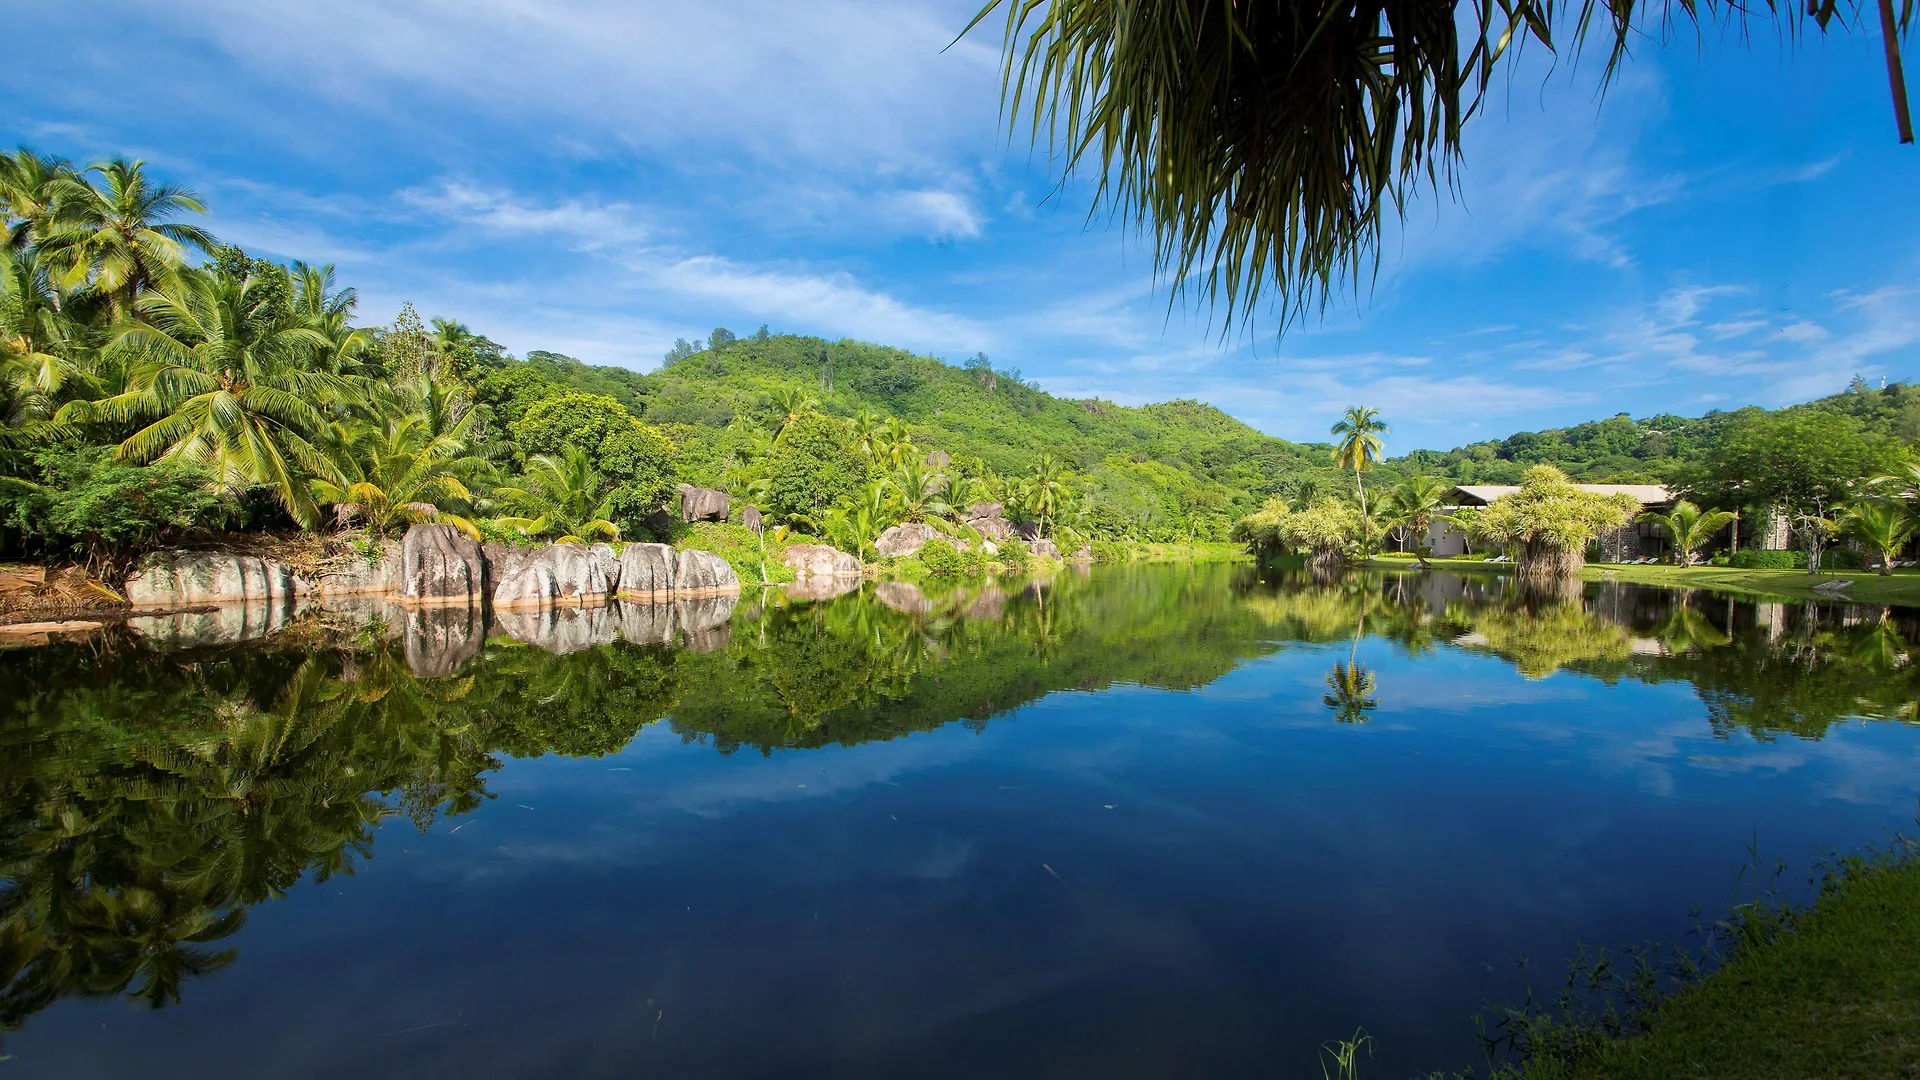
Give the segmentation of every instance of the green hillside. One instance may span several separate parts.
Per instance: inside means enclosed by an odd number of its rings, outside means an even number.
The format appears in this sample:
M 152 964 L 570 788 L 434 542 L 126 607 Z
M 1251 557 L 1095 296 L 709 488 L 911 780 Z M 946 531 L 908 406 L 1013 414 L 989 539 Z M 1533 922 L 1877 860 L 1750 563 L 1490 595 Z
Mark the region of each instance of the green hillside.
M 1394 473 L 1424 472 L 1468 483 L 1514 484 L 1531 464 L 1554 464 L 1582 482 L 1662 482 L 1683 484 L 1697 480 L 1727 430 L 1764 417 L 1839 418 L 1841 425 L 1866 438 L 1911 443 L 1920 437 L 1920 387 L 1898 382 L 1876 389 L 1857 379 L 1849 390 L 1817 400 L 1772 411 L 1752 407 L 1731 411 L 1713 411 L 1695 419 L 1666 413 L 1638 420 L 1624 413 L 1566 428 L 1514 433 L 1501 440 L 1488 440 L 1445 451 L 1415 451 L 1384 463 Z
M 768 334 L 736 339 L 721 331 L 706 349 L 681 348 L 651 374 L 594 366 L 550 353 L 533 352 L 525 362 L 490 353 L 476 381 L 480 395 L 509 424 L 531 403 L 537 383 L 614 397 L 675 441 L 680 477 L 701 486 L 728 487 L 727 464 L 750 441 L 779 423 L 782 393 L 802 389 L 817 399 L 819 411 L 842 420 L 867 412 L 904 421 L 918 447 L 948 452 L 959 474 L 1025 475 L 1043 451 L 1062 460 L 1087 498 L 1096 532 L 1152 540 L 1225 537 L 1231 522 L 1300 475 L 1318 475 L 1326 486 L 1337 483 L 1325 445 L 1301 445 L 1264 435 L 1212 406 L 1187 400 L 1132 408 L 1102 401 L 1057 398 L 977 358 L 964 368 L 902 350 L 863 342 Z

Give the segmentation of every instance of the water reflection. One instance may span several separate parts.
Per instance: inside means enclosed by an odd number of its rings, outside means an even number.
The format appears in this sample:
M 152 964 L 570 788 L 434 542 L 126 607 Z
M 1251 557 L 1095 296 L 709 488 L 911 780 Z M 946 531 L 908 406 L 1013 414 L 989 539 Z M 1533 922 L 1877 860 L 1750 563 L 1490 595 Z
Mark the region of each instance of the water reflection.
M 1691 683 L 1717 736 L 1820 738 L 1842 719 L 1915 720 L 1914 613 L 1826 603 L 1742 604 L 1705 594 L 1602 585 L 1571 593 L 1440 574 L 1263 575 L 1246 566 L 1107 570 L 1093 576 L 935 591 L 899 584 L 732 598 L 512 613 L 365 604 L 314 611 L 225 612 L 142 621 L 90 641 L 0 654 L 0 979 L 0 1029 L 13 1030 L 63 997 L 129 996 L 157 1007 L 179 1001 L 195 977 L 235 963 L 232 942 L 253 904 L 282 895 L 305 876 L 325 882 L 371 857 L 377 827 L 401 817 L 420 830 L 489 801 L 488 778 L 512 758 L 610 755 L 652 723 L 725 754 L 859 745 L 959 723 L 975 728 L 1043 696 L 1129 684 L 1191 691 L 1276 650 L 1321 647 L 1342 655 L 1326 673 L 1322 704 L 1339 723 L 1363 723 L 1383 705 L 1376 672 L 1358 658 L 1362 640 L 1379 639 L 1412 658 L 1450 650 L 1496 657 L 1525 676 Z

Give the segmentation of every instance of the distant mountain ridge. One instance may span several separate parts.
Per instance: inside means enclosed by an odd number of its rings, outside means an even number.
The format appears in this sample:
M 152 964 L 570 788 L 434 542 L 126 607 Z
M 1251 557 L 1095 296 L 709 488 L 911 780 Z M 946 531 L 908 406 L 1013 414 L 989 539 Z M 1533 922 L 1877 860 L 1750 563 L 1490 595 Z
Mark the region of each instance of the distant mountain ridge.
M 1324 493 L 1350 484 L 1333 466 L 1328 442 L 1300 443 L 1269 436 L 1209 404 L 1187 399 L 1129 408 L 1106 400 L 1059 398 L 977 356 L 964 367 L 897 348 L 845 339 L 765 334 L 735 339 L 722 335 L 711 348 L 683 347 L 652 373 L 589 365 L 560 354 L 536 351 L 512 366 L 568 388 L 612 397 L 668 434 L 682 447 L 680 470 L 693 483 L 718 486 L 729 455 L 745 441 L 739 422 L 769 427 L 778 419 L 777 395 L 799 388 L 813 395 L 827 414 L 847 418 L 866 410 L 906 421 L 917 443 L 1009 476 L 1024 473 L 1042 451 L 1068 462 L 1094 498 L 1096 516 L 1108 527 L 1152 540 L 1224 536 L 1228 524 L 1273 495 L 1294 492 L 1303 479 Z M 1550 462 L 1585 482 L 1660 483 L 1681 478 L 1727 421 L 1761 410 L 1751 408 L 1688 418 L 1666 413 L 1638 420 L 1625 413 L 1564 428 L 1526 431 L 1445 451 L 1417 450 L 1381 462 L 1378 483 L 1421 472 L 1464 483 L 1515 484 L 1530 465 Z M 1871 433 L 1920 438 L 1920 388 L 1899 382 L 1875 389 L 1857 381 L 1850 390 L 1786 409 L 1824 410 L 1852 416 Z

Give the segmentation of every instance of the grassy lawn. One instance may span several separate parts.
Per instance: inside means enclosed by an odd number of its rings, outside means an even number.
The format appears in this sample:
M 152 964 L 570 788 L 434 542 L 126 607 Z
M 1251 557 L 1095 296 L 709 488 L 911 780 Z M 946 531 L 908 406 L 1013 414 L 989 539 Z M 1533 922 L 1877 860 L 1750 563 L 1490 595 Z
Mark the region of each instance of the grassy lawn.
M 1538 1065 L 1521 1075 L 1530 1080 L 1706 1080 L 1781 1080 L 1812 1077 L 1852 1080 L 1920 1077 L 1920 863 L 1910 858 L 1856 871 L 1834 892 L 1824 896 L 1787 932 L 1744 953 L 1697 986 L 1681 991 L 1658 1008 L 1648 1033 L 1608 1044 L 1597 1060 L 1574 1068 Z
M 1854 584 L 1838 594 L 1840 598 L 1866 603 L 1920 606 L 1920 568 L 1899 570 L 1886 577 L 1873 570 L 1847 571 L 1809 575 L 1799 570 L 1747 570 L 1709 566 L 1680 567 L 1668 565 L 1622 566 L 1590 563 L 1581 576 L 1587 581 L 1611 581 L 1679 588 L 1698 588 L 1760 597 L 1790 599 L 1833 599 L 1832 591 L 1816 591 L 1814 586 L 1837 581 L 1850 581 Z M 1500 572 L 1510 568 L 1508 564 L 1491 564 L 1477 558 L 1431 558 L 1432 566 L 1449 570 Z M 1411 558 L 1381 558 L 1371 561 L 1376 567 L 1407 568 L 1418 566 Z

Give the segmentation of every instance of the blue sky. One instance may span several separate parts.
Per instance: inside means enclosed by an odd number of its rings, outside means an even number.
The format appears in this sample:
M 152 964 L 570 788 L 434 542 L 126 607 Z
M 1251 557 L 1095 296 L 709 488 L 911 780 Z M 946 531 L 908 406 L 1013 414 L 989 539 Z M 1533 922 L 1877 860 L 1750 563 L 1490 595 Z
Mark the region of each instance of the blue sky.
M 1280 341 L 1268 326 L 1223 342 L 1203 310 L 1170 307 L 1138 237 L 1088 218 L 1085 185 L 1056 188 L 1046 160 L 1007 138 L 998 116 L 997 36 L 987 32 L 943 52 L 976 0 L 821 0 L 817 3 L 632 0 L 172 0 L 168 3 L 0 0 L 15 48 L 0 71 L 0 138 L 83 160 L 124 151 L 208 199 L 215 233 L 261 254 L 336 263 L 376 323 L 410 299 L 424 315 L 456 317 L 519 352 L 542 348 L 647 370 L 677 337 L 758 327 L 890 343 L 959 361 L 979 350 L 1057 393 L 1137 403 L 1198 396 L 1277 436 L 1318 439 L 1345 404 L 1376 404 L 1394 426 L 1391 453 L 1603 416 L 1780 404 L 1838 390 L 1852 377 L 1907 379 L 1920 374 L 1920 150 L 1896 145 L 1879 40 L 1871 29 L 1782 45 L 1769 25 L 1642 49 L 1600 101 L 1594 64 L 1549 66 L 1537 49 L 1472 126 L 1459 196 L 1424 199 L 1388 240 L 1378 282 Z

